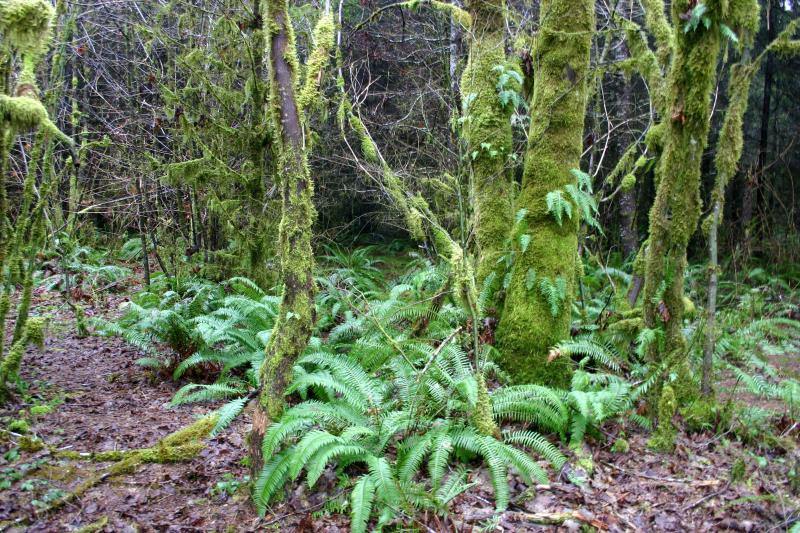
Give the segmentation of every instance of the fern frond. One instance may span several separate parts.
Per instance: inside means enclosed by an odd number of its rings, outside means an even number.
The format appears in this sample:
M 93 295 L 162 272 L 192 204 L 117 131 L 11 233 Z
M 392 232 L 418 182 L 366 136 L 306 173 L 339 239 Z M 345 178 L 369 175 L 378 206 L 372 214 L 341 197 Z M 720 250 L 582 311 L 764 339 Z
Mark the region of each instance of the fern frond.
M 368 521 L 371 514 L 374 500 L 376 487 L 371 475 L 363 475 L 355 484 L 351 493 L 350 501 L 351 511 L 351 533 L 365 533 Z

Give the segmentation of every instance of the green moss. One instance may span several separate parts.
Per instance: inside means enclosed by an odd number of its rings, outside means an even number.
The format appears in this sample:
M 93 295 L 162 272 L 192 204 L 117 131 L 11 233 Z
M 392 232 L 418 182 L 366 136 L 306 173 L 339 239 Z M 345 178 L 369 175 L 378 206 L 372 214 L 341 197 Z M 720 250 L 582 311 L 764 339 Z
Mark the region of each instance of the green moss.
M 20 450 L 30 453 L 34 453 L 40 451 L 46 447 L 42 440 L 34 436 L 25 435 L 20 438 L 18 445 L 19 445 Z
M 647 83 L 655 109 L 660 113 L 664 113 L 666 102 L 666 93 L 664 73 L 669 56 L 671 52 L 669 48 L 659 48 L 660 58 L 650 49 L 647 36 L 638 25 L 632 22 L 626 22 L 623 26 L 631 58 L 628 62 L 620 65 L 624 72 L 631 70 L 637 70 Z M 667 42 L 671 42 L 671 34 L 667 38 Z
M 35 405 L 30 408 L 30 414 L 36 416 L 40 416 L 52 413 L 53 411 L 53 407 L 49 405 Z
M 583 443 L 571 447 L 575 457 L 575 466 L 585 472 L 586 477 L 590 477 L 594 471 L 594 464 L 593 455 L 590 448 Z
M 685 343 L 682 332 L 684 315 L 683 280 L 686 264 L 686 251 L 689 240 L 696 228 L 700 214 L 700 178 L 702 154 L 707 144 L 711 109 L 711 96 L 716 80 L 716 68 L 708 68 L 717 63 L 721 48 L 721 36 L 716 21 L 711 29 L 700 28 L 695 31 L 676 31 L 674 37 L 675 44 L 668 81 L 669 91 L 669 110 L 664 122 L 663 140 L 664 146 L 659 165 L 656 170 L 657 188 L 655 200 L 650 212 L 649 246 L 647 250 L 645 283 L 644 288 L 645 324 L 647 328 L 665 327 L 665 353 L 681 353 Z M 672 10 L 674 27 L 683 28 L 682 14 L 691 8 L 688 0 L 673 1 Z M 664 324 L 659 307 L 662 300 L 670 318 Z M 658 357 L 654 345 L 648 352 L 651 359 Z
M 680 410 L 687 431 L 694 433 L 706 431 L 715 431 L 718 429 L 727 429 L 732 419 L 732 403 L 720 404 L 713 398 L 702 398 L 695 401 Z
M 306 112 L 320 107 L 321 103 L 320 99 L 319 88 L 325 66 L 328 64 L 335 42 L 335 24 L 331 14 L 323 14 L 318 21 L 314 31 L 314 47 L 307 60 L 306 64 L 304 85 L 298 97 L 298 105 Z
M 469 29 L 472 25 L 472 19 L 470 13 L 460 8 L 454 3 L 444 2 L 437 0 L 429 0 L 431 5 L 436 9 L 450 15 L 453 19 L 456 22 L 464 28 Z
M 612 323 L 608 327 L 609 331 L 621 332 L 632 338 L 636 336 L 640 332 L 643 327 L 643 321 L 640 317 L 636 318 L 622 319 Z
M 16 378 L 22 358 L 26 344 L 24 338 L 14 343 L 0 365 L 0 404 L 4 401 L 8 395 L 7 386 L 8 382 Z
M 656 451 L 663 452 L 671 452 L 674 448 L 677 431 L 674 425 L 673 418 L 676 414 L 678 405 L 675 393 L 673 389 L 670 385 L 664 385 L 661 394 L 658 404 L 658 425 L 653 435 L 648 441 L 648 447 Z
M 29 423 L 25 420 L 21 419 L 16 419 L 9 422 L 7 427 L 9 431 L 24 434 L 30 432 L 30 427 Z
M 47 319 L 43 317 L 29 317 L 25 326 L 27 330 L 27 341 L 41 349 L 44 347 L 45 335 L 45 328 L 47 323 Z
M 82 526 L 75 531 L 75 533 L 94 533 L 102 531 L 106 527 L 108 523 L 108 516 L 104 516 L 96 521 L 86 525 Z
M 622 191 L 631 191 L 635 186 L 637 182 L 636 175 L 631 173 L 624 176 L 623 180 L 621 182 L 620 186 Z
M 478 395 L 475 410 L 472 415 L 472 423 L 481 435 L 494 436 L 499 438 L 500 434 L 498 427 L 493 418 L 492 411 L 491 402 L 484 376 L 479 372 L 476 377 L 478 388 Z
M 746 475 L 746 463 L 742 458 L 738 458 L 732 465 L 730 475 L 730 479 L 732 483 L 737 483 L 743 481 Z
M 505 2 L 501 0 L 482 2 L 474 0 L 468 3 L 474 26 L 469 39 L 469 59 L 461 79 L 461 88 L 464 102 L 462 136 L 465 142 L 469 161 L 476 241 L 478 252 L 477 285 L 482 287 L 485 279 L 494 271 L 498 271 L 498 262 L 513 222 L 512 184 L 508 172 L 508 163 L 512 148 L 512 130 L 510 120 L 513 104 L 504 105 L 498 94 L 498 78 L 506 68 L 504 18 Z M 521 91 L 521 87 L 509 87 L 504 89 Z
M 71 146 L 73 141 L 62 132 L 51 122 L 43 105 L 35 98 L 28 96 L 17 96 L 13 97 L 0 94 L 0 125 L 8 125 L 13 131 L 21 133 L 32 130 L 39 127 L 61 141 Z
M 648 29 L 655 39 L 657 48 L 656 56 L 662 68 L 666 69 L 675 46 L 674 41 L 673 29 L 666 18 L 664 0 L 643 0 L 642 2 L 645 12 L 645 21 Z
M 165 437 L 160 443 L 164 447 L 178 446 L 193 441 L 201 441 L 207 438 L 217 421 L 216 415 L 210 415 L 199 419 L 193 423 Z
M 3 45 L 12 47 L 26 54 L 39 54 L 48 46 L 51 36 L 51 30 L 54 13 L 54 9 L 48 0 L 6 0 L 0 4 L 0 31 L 3 35 Z
M 618 437 L 614 442 L 611 447 L 611 451 L 614 453 L 624 454 L 628 452 L 630 448 L 628 441 L 622 437 Z
M 534 61 L 537 66 L 531 108 L 531 124 L 520 195 L 516 206 L 526 210 L 526 223 L 533 238 L 527 250 L 517 255 L 497 334 L 502 366 L 517 383 L 535 382 L 564 387 L 569 385 L 571 362 L 565 357 L 547 364 L 549 348 L 570 335 L 571 307 L 575 290 L 575 263 L 577 246 L 578 216 L 560 226 L 547 210 L 546 194 L 569 184 L 578 185 L 571 170 L 579 167 L 583 140 L 582 135 L 588 90 L 589 64 L 592 35 L 595 28 L 594 3 L 587 0 L 548 0 L 541 3 L 542 20 L 534 48 Z M 554 280 L 560 277 L 566 281 L 566 297 L 559 314 L 553 318 L 547 298 L 527 291 L 526 279 L 528 270 L 534 270 L 540 277 Z
M 269 53 L 270 117 L 272 125 L 276 133 L 277 168 L 282 177 L 282 212 L 279 227 L 278 249 L 281 267 L 282 301 L 266 350 L 265 358 L 259 373 L 262 387 L 257 406 L 267 418 L 266 423 L 279 417 L 283 409 L 283 394 L 290 380 L 294 362 L 307 345 L 315 319 L 314 293 L 315 285 L 313 278 L 314 258 L 311 243 L 316 212 L 313 203 L 313 182 L 310 175 L 303 133 L 305 121 L 302 107 L 297 105 L 296 84 L 298 65 L 293 28 L 288 13 L 288 2 L 284 0 L 267 0 L 265 7 L 266 40 Z M 260 440 L 266 428 L 256 428 L 254 423 L 254 438 Z M 252 449 L 261 450 L 257 445 Z

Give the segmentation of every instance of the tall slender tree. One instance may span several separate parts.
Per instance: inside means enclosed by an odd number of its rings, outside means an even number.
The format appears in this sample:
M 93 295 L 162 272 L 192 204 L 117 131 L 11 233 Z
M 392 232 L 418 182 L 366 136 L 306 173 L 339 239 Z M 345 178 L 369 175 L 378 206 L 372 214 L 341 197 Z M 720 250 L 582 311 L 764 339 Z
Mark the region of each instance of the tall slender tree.
M 753 35 L 758 25 L 758 3 L 754 0 L 697 3 L 691 0 L 680 0 L 672 3 L 672 56 L 667 84 L 668 90 L 668 114 L 664 117 L 663 152 L 656 172 L 657 190 L 649 221 L 649 242 L 646 255 L 644 297 L 644 322 L 646 327 L 653 329 L 664 327 L 665 340 L 662 358 L 666 357 L 668 364 L 686 356 L 686 343 L 682 332 L 685 302 L 683 288 L 687 246 L 696 229 L 701 209 L 700 189 L 701 161 L 708 139 L 711 109 L 711 95 L 717 79 L 716 67 L 727 31 L 737 31 L 741 36 Z M 657 359 L 657 349 L 654 343 L 650 349 L 651 359 Z
M 315 318 L 312 237 L 312 227 L 316 217 L 316 212 L 312 202 L 313 184 L 308 165 L 308 151 L 304 129 L 304 111 L 298 102 L 298 62 L 293 28 L 289 17 L 287 0 L 266 0 L 265 5 L 265 25 L 270 91 L 268 107 L 268 116 L 274 131 L 275 149 L 281 189 L 282 207 L 278 248 L 281 268 L 282 300 L 260 372 L 261 387 L 254 412 L 252 433 L 250 437 L 251 467 L 256 473 L 262 465 L 261 443 L 269 422 L 280 416 L 284 405 L 283 394 L 291 378 L 292 365 L 308 344 Z

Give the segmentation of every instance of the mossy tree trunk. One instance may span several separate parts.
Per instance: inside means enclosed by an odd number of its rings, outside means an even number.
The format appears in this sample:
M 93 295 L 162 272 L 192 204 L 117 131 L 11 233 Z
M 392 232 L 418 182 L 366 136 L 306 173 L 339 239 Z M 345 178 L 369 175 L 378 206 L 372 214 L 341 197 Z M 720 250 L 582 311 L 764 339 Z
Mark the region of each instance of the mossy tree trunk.
M 547 208 L 546 194 L 569 184 L 576 185 L 576 178 L 569 171 L 579 167 L 582 148 L 582 136 L 587 98 L 591 43 L 595 24 L 594 2 L 587 0 L 542 0 L 540 10 L 540 28 L 534 44 L 534 62 L 536 68 L 531 106 L 531 125 L 518 207 L 526 210 L 527 227 L 532 239 L 528 247 L 517 255 L 497 336 L 502 356 L 501 363 L 517 383 L 537 382 L 563 387 L 569 383 L 571 368 L 569 360 L 559 359 L 548 363 L 548 351 L 553 345 L 569 336 L 572 300 L 574 296 L 579 221 L 577 215 L 559 225 Z M 554 316 L 546 299 L 536 287 L 528 288 L 529 272 L 554 284 L 561 280 L 565 290 L 559 312 Z
M 464 123 L 462 132 L 470 162 L 471 191 L 473 199 L 475 231 L 478 253 L 477 286 L 481 288 L 488 275 L 498 268 L 498 260 L 503 252 L 503 246 L 513 222 L 512 184 L 509 178 L 507 164 L 512 150 L 512 133 L 510 118 L 513 104 L 509 102 L 504 105 L 499 97 L 498 90 L 499 69 L 506 69 L 506 60 L 504 44 L 504 0 L 472 0 L 467 4 L 472 20 L 472 27 L 469 36 L 469 60 L 460 80 L 464 106 Z
M 700 185 L 702 155 L 707 143 L 710 124 L 711 96 L 716 80 L 716 65 L 720 55 L 722 40 L 721 23 L 750 34 L 757 23 L 758 6 L 753 0 L 740 0 L 722 5 L 710 4 L 707 12 L 708 26 L 702 21 L 693 29 L 687 29 L 686 14 L 692 12 L 692 0 L 680 0 L 672 4 L 674 50 L 668 80 L 668 112 L 664 119 L 664 148 L 656 173 L 658 186 L 655 200 L 650 212 L 649 242 L 645 261 L 644 316 L 645 326 L 654 329 L 664 327 L 665 337 L 663 357 L 676 364 L 685 356 L 686 344 L 682 331 L 684 308 L 683 282 L 686 263 L 686 252 L 689 241 L 696 229 L 701 210 Z M 658 356 L 654 343 L 648 352 L 652 360 Z
M 277 163 L 280 178 L 282 202 L 282 215 L 279 227 L 279 255 L 281 263 L 282 300 L 278 316 L 267 347 L 260 373 L 261 390 L 256 405 L 250 442 L 251 468 L 256 474 L 263 464 L 261 446 L 264 434 L 270 422 L 280 416 L 284 405 L 283 394 L 291 378 L 292 365 L 307 345 L 314 321 L 314 284 L 313 277 L 312 228 L 316 215 L 312 202 L 313 186 L 309 171 L 305 141 L 303 111 L 298 105 L 297 84 L 297 57 L 294 34 L 288 12 L 288 0 L 269 0 L 265 3 L 266 39 L 270 88 L 269 103 L 269 115 L 275 136 Z

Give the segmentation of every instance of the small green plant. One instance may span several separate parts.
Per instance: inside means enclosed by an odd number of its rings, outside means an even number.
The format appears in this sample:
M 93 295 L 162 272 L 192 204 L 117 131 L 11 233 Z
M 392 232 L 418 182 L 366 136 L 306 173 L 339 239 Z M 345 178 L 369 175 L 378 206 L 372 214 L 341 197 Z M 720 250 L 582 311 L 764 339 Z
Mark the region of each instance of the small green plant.
M 229 473 L 225 473 L 220 481 L 219 480 L 211 490 L 211 495 L 225 495 L 229 497 L 234 496 L 241 488 L 246 486 L 249 482 L 249 476 L 245 476 L 241 480 Z
M 119 336 L 148 355 L 136 361 L 138 365 L 159 370 L 172 370 L 189 357 L 206 347 L 202 334 L 195 328 L 195 319 L 210 313 L 219 305 L 223 296 L 223 289 L 220 285 L 197 279 L 185 280 L 154 275 L 154 282 L 149 289 L 138 294 L 131 300 L 123 317 L 117 321 L 97 320 L 98 334 Z M 165 357 L 155 357 L 163 352 L 160 348 L 160 343 L 172 349 Z
M 688 13 L 683 15 L 683 18 L 688 19 L 684 25 L 684 33 L 689 33 L 697 30 L 701 24 L 708 30 L 711 28 L 712 20 L 708 13 L 710 8 L 703 2 L 699 2 Z M 739 39 L 734 31 L 724 23 L 720 23 L 720 32 L 722 36 L 734 43 L 738 43 Z
M 52 413 L 53 407 L 49 405 L 35 405 L 30 408 L 30 414 L 36 416 L 40 416 Z

